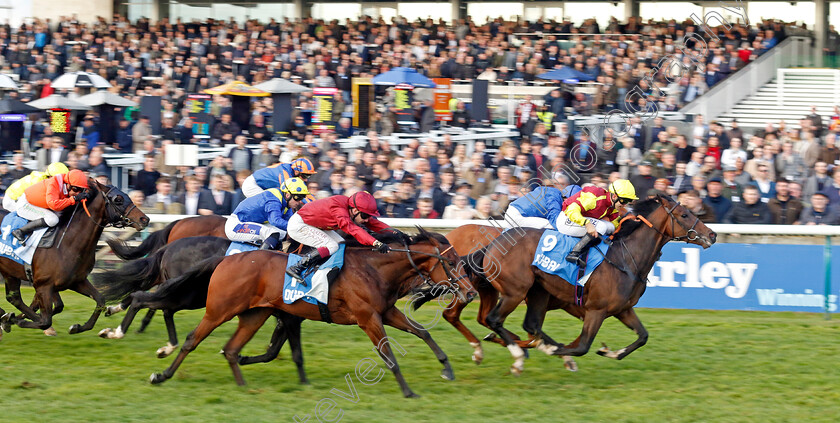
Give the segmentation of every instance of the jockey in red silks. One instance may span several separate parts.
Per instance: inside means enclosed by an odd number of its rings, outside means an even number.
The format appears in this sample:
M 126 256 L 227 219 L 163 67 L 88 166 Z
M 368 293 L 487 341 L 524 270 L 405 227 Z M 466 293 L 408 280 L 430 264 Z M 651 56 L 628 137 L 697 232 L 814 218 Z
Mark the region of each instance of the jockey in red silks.
M 300 261 L 287 269 L 285 273 L 303 282 L 300 272 L 317 261 L 324 261 L 331 255 L 338 251 L 339 244 L 345 240 L 334 230 L 339 229 L 352 236 L 362 244 L 372 246 L 382 253 L 387 253 L 390 249 L 388 245 L 377 240 L 359 225 L 363 225 L 374 232 L 394 229 L 374 217 L 379 216 L 375 200 L 370 193 L 362 191 L 351 196 L 337 195 L 314 201 L 305 205 L 289 219 L 287 230 L 289 237 L 303 244 L 316 249 L 303 257 Z
M 37 183 L 27 188 L 17 201 L 17 213 L 21 217 L 31 221 L 20 228 L 12 231 L 12 235 L 23 245 L 27 236 L 37 229 L 58 224 L 59 218 L 56 212 L 76 204 L 89 197 L 86 191 L 89 187 L 88 179 L 81 170 L 75 169 L 66 174 L 59 174 Z

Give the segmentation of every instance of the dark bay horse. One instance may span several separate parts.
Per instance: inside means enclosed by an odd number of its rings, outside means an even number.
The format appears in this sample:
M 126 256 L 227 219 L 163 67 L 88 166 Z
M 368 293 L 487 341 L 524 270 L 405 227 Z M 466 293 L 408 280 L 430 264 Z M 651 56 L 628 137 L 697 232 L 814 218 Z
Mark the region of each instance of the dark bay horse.
M 193 266 L 205 259 L 224 256 L 231 241 L 218 237 L 206 236 L 183 238 L 170 243 L 146 257 L 130 261 L 119 269 L 93 275 L 92 279 L 106 302 L 121 301 L 120 307 L 128 310 L 119 327 L 115 329 L 106 328 L 99 332 L 99 336 L 108 339 L 119 339 L 123 338 L 138 311 L 144 308 L 162 309 L 170 342 L 157 350 L 158 358 L 166 357 L 176 349 L 179 343 L 173 317 L 177 311 L 200 309 L 205 307 L 209 281 L 196 279 L 193 283 L 163 284 L 168 280 L 188 272 Z M 278 323 L 266 354 L 255 357 L 242 357 L 239 364 L 250 364 L 270 361 L 276 358 L 284 342 L 288 339 L 292 348 L 292 357 L 298 367 L 301 382 L 306 383 L 302 354 L 300 347 L 300 328 L 302 319 L 282 313 L 277 313 Z M 154 292 L 143 292 L 157 286 Z
M 132 260 L 142 258 L 167 244 L 182 238 L 198 236 L 213 236 L 225 238 L 224 227 L 227 218 L 217 215 L 204 215 L 181 219 L 169 224 L 164 228 L 151 234 L 136 247 L 130 247 L 124 241 L 117 239 L 108 240 L 107 243 L 116 256 L 124 260 Z
M 646 278 L 666 243 L 675 240 L 696 244 L 708 249 L 715 241 L 717 236 L 689 211 L 668 197 L 660 196 L 638 201 L 632 206 L 635 219 L 626 221 L 617 233 L 603 263 L 594 271 L 583 289 L 580 306 L 575 304 L 576 287 L 561 278 L 545 273 L 531 265 L 543 230 L 525 229 L 509 238 L 500 237 L 475 254 L 485 270 L 494 269 L 493 273 L 486 272 L 486 277 L 502 298 L 486 317 L 487 324 L 502 338 L 515 360 L 511 370 L 516 375 L 524 370 L 524 353 L 510 332 L 503 327 L 504 320 L 525 298 L 529 297 L 524 328 L 534 339 L 535 346 L 550 354 L 580 356 L 588 351 L 602 323 L 607 317 L 614 316 L 637 334 L 636 341 L 617 351 L 611 351 L 606 346 L 597 352 L 601 355 L 620 360 L 647 342 L 648 334 L 633 308 L 646 289 Z M 542 332 L 542 323 L 552 296 L 559 301 L 552 304 L 583 320 L 584 325 L 580 336 L 569 345 L 557 344 Z M 542 287 L 549 295 L 534 295 L 533 287 Z
M 395 243 L 399 236 L 379 239 L 389 242 L 394 250 L 387 255 L 371 251 L 370 247 L 347 247 L 344 268 L 331 285 L 329 293 L 329 320 L 336 324 L 357 325 L 366 332 L 380 354 L 395 375 L 405 397 L 416 396 L 408 386 L 399 369 L 392 350 L 393 341 L 386 336 L 383 323 L 407 332 L 424 340 L 444 367 L 442 376 L 448 380 L 454 377 L 448 358 L 422 326 L 406 317 L 395 305 L 398 299 L 425 283 L 458 288 L 457 296 L 466 301 L 464 290 L 458 282 L 465 277 L 458 264 L 459 258 L 444 236 L 420 229 L 420 233 L 404 244 L 404 249 Z M 325 320 L 318 306 L 301 301 L 290 304 L 284 304 L 282 276 L 285 271 L 287 255 L 265 251 L 253 251 L 203 262 L 201 266 L 176 279 L 184 283 L 196 279 L 210 279 L 205 316 L 195 330 L 189 334 L 177 357 L 164 372 L 152 374 L 151 383 L 161 383 L 172 377 L 187 355 L 217 327 L 234 317 L 239 317 L 239 327 L 223 349 L 238 385 L 245 384 L 239 366 L 239 352 L 275 309 L 306 319 L 321 321 Z
M 75 324 L 70 328 L 70 334 L 91 330 L 104 307 L 102 298 L 87 278 L 95 263 L 96 244 L 105 226 L 123 227 L 130 226 L 139 231 L 146 227 L 150 219 L 133 204 L 127 195 L 113 186 L 100 184 L 89 178 L 89 192 L 91 197 L 82 204 L 65 209 L 60 218 L 54 247 L 47 249 L 37 249 L 33 257 L 32 270 L 32 282 L 36 292 L 32 308 L 23 302 L 20 292 L 21 281 L 27 278 L 24 266 L 6 258 L 0 258 L 0 273 L 5 279 L 7 300 L 24 314 L 16 318 L 12 313 L 4 314 L 1 320 L 3 329 L 8 331 L 13 323 L 25 328 L 48 329 L 52 323 L 52 316 L 63 308 L 58 292 L 69 289 L 94 299 L 96 307 L 88 321 L 83 325 Z M 4 217 L 5 213 L 0 213 L 0 218 Z M 33 308 L 41 308 L 39 313 Z

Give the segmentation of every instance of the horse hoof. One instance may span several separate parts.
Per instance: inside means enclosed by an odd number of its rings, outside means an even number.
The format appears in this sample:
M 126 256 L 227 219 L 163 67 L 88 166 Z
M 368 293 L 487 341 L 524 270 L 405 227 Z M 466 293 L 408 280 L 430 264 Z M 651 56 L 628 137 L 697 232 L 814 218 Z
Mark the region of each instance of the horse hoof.
M 49 336 L 53 336 L 51 337 L 57 336 L 57 334 L 56 330 L 52 327 L 48 328 L 49 329 L 44 330 L 44 335 Z
M 417 394 L 413 392 L 409 392 L 409 393 L 404 395 L 406 399 L 407 398 L 420 398 L 420 395 Z
M 482 354 L 479 354 L 475 352 L 472 355 L 472 360 L 476 365 L 480 365 L 482 363 L 483 359 L 484 358 Z
M 578 367 L 575 361 L 572 357 L 568 356 L 561 356 L 564 361 L 564 366 L 568 371 L 572 372 L 576 372 L 578 371 Z
M 12 322 L 15 318 L 15 313 L 9 312 L 0 317 L 0 329 L 5 332 L 11 332 L 12 326 Z
M 109 336 L 111 332 L 111 328 L 104 328 L 106 329 L 102 329 L 98 334 L 98 336 L 105 339 L 109 339 Z
M 444 369 L 441 374 L 441 377 L 446 380 L 450 381 L 455 380 L 454 372 L 450 369 Z
M 492 341 L 496 339 L 497 335 L 496 333 L 492 332 L 491 332 L 484 337 L 483 340 L 488 341 Z
M 156 354 L 157 358 L 163 358 L 167 357 L 172 354 L 177 347 L 177 345 L 175 345 L 167 344 L 167 345 L 160 348 L 156 351 Z
M 517 377 L 521 376 L 521 375 L 524 370 L 523 368 L 519 368 L 515 365 L 512 365 L 510 369 L 510 373 L 515 376 Z
M 162 383 L 166 381 L 166 377 L 161 373 L 153 373 L 150 377 L 150 383 L 153 384 L 158 384 Z
M 82 332 L 82 326 L 78 324 L 73 324 L 69 329 L 69 333 L 71 334 L 75 334 L 81 332 Z

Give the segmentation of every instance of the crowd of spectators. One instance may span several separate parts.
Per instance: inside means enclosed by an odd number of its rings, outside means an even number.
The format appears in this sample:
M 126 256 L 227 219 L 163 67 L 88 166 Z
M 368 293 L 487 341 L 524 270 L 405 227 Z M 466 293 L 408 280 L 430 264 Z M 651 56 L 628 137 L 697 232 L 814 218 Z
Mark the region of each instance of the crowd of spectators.
M 22 84 L 16 96 L 26 101 L 52 93 L 49 82 L 63 71 L 88 70 L 111 80 L 114 92 L 138 101 L 144 94 L 162 97 L 161 134 L 153 135 L 149 119 L 133 107 L 120 110 L 113 144 L 103 145 L 97 113 L 86 115 L 76 138 L 58 137 L 37 116 L 23 126 L 40 169 L 59 160 L 106 180 L 111 171 L 101 155 L 106 151 L 145 153 L 144 168 L 133 176 L 131 198 L 150 213 L 229 214 L 243 197 L 238 185 L 256 169 L 306 155 L 319 169 L 308 183 L 316 196 L 372 191 L 384 216 L 467 219 L 495 218 L 514 200 L 537 184 L 561 187 L 574 182 L 604 186 L 618 177 L 630 178 L 641 195 L 662 194 L 677 196 L 705 221 L 743 223 L 839 223 L 834 206 L 840 204 L 840 176 L 834 167 L 840 155 L 835 145 L 834 118 L 806 117 L 798 130 L 787 129 L 783 122 L 748 136 L 736 126 L 698 120 L 691 133 L 681 133 L 658 118 L 646 123 L 635 117 L 626 138 L 590 140 L 586 133 L 569 131 L 567 116 L 628 107 L 623 96 L 666 55 L 675 53 L 683 35 L 696 29 L 690 22 L 643 23 L 636 18 L 601 29 L 593 19 L 577 27 L 566 21 L 508 22 L 496 20 L 480 26 L 468 19 L 447 26 L 444 22 L 364 19 L 354 22 L 325 22 L 312 19 L 236 23 L 212 20 L 201 22 L 130 22 L 117 14 L 111 22 L 80 23 L 69 17 L 56 23 L 40 21 L 14 29 L 0 26 L 0 72 L 17 74 Z M 602 85 L 594 95 L 573 94 L 565 89 L 552 90 L 542 99 L 527 98 L 517 107 L 516 122 L 523 137 L 507 141 L 492 153 L 481 140 L 469 146 L 456 144 L 446 135 L 441 143 L 420 137 L 398 153 L 379 137 L 395 130 L 391 108 L 381 108 L 368 131 L 352 127 L 347 115 L 353 100 L 350 91 L 352 78 L 373 76 L 396 66 L 414 67 L 430 77 L 533 81 L 538 73 L 564 65 L 592 75 Z M 219 119 L 209 134 L 214 143 L 234 145 L 229 154 L 197 168 L 166 166 L 164 150 L 167 144 L 198 142 L 183 108 L 186 95 L 233 80 L 255 83 L 279 76 L 301 83 L 338 88 L 334 118 L 339 124 L 334 132 L 315 136 L 304 120 L 312 111 L 311 93 L 296 98 L 288 143 L 271 143 L 271 97 L 253 99 L 247 128 L 231 120 L 232 106 L 225 96 L 215 96 L 211 113 Z M 691 68 L 671 83 L 661 71 L 655 79 L 660 88 L 648 99 L 660 103 L 660 110 L 676 110 L 785 38 L 785 26 L 768 20 L 758 26 L 717 28 L 720 41 L 707 40 L 706 56 L 698 55 L 706 70 Z M 365 147 L 349 152 L 339 151 L 336 139 L 362 132 L 369 140 Z M 5 185 L 21 174 L 23 154 L 14 155 L 14 167 L 0 163 L 0 183 Z M 622 33 L 616 37 L 572 35 L 518 38 L 513 32 L 550 33 Z M 470 126 L 464 103 L 453 103 L 456 126 Z M 417 115 L 421 130 L 432 104 L 420 102 Z M 247 144 L 261 144 L 259 153 L 247 148 Z M 700 47 L 689 41 L 688 50 Z

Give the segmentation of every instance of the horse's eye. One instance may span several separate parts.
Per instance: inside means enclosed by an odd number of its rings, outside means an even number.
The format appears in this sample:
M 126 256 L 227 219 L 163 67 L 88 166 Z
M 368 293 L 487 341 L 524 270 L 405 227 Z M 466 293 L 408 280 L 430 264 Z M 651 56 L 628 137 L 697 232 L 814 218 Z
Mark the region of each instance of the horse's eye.
M 685 218 L 689 217 L 687 216 L 689 215 L 685 213 L 680 217 Z
M 123 199 L 122 197 L 117 197 L 114 199 L 114 203 L 117 205 L 122 205 L 124 200 Z

